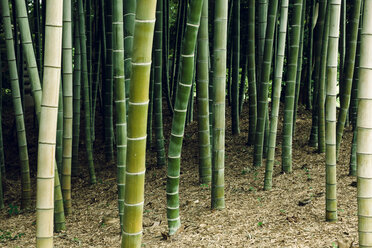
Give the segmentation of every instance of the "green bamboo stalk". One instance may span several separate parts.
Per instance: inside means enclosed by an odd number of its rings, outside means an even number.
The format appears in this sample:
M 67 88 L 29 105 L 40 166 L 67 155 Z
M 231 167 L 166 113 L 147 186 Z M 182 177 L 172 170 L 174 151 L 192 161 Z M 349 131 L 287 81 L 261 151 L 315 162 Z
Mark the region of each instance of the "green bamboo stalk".
M 257 62 L 258 60 L 257 67 L 257 81 L 260 85 L 261 83 L 261 75 L 263 63 L 264 56 L 265 38 L 267 25 L 268 13 L 268 0 L 258 0 L 258 26 L 257 51 Z
M 187 2 L 185 1 L 181 1 L 179 5 L 179 13 L 177 23 L 176 40 L 174 46 L 173 62 L 172 67 L 171 81 L 172 89 L 172 101 L 174 107 L 177 87 L 177 83 L 180 77 L 180 66 L 182 43 L 184 35 L 185 27 L 186 23 L 187 7 Z
M 350 159 L 349 172 L 349 176 L 357 176 L 357 153 L 356 155 L 357 149 L 357 129 L 356 127 L 353 131 L 353 135 L 351 149 Z
M 248 62 L 247 45 L 245 44 L 243 44 L 243 56 L 242 71 L 240 80 L 239 93 L 239 115 L 240 117 L 243 109 L 243 105 L 246 97 L 246 89 L 247 91 L 246 83 L 248 66 Z M 244 43 L 246 42 L 247 38 L 246 34 L 243 38 L 242 37 Z
M 37 66 L 39 70 L 39 77 L 42 73 L 42 41 L 40 23 L 41 18 L 40 15 L 40 1 L 34 1 L 34 7 L 33 5 L 34 11 L 34 24 L 35 32 L 34 30 L 35 36 L 35 47 Z
M 2 124 L 1 126 L 2 120 L 2 108 L 3 110 L 2 101 L 2 93 L 3 77 L 3 73 L 1 69 L 0 72 L 0 174 L 1 172 L 0 179 L 2 174 L 3 177 L 5 177 L 5 165 L 4 152 L 3 139 Z M 2 68 L 2 57 L 0 52 L 0 68 Z M 2 197 L 1 193 L 0 192 L 0 197 Z M 1 184 L 1 181 L 0 183 Z M 0 186 L 1 188 L 1 185 Z
M 233 46 L 232 53 L 232 68 L 231 97 L 232 102 L 231 106 L 232 126 L 232 134 L 237 136 L 240 132 L 239 117 L 239 78 L 240 56 L 240 0 L 235 0 L 233 6 L 233 23 L 232 48 Z
M 196 69 L 197 77 L 196 85 L 197 99 L 198 118 L 199 160 L 199 182 L 203 184 L 209 184 L 211 181 L 211 170 L 212 166 L 211 149 L 210 139 L 209 102 L 208 85 L 209 87 L 209 49 L 208 26 L 208 10 L 209 2 L 208 0 L 204 0 L 198 36 L 197 51 L 198 49 L 197 58 L 197 71 Z
M 181 77 L 177 87 L 172 124 L 171 134 L 168 152 L 168 159 L 167 182 L 166 190 L 167 194 L 167 214 L 169 233 L 171 235 L 175 234 L 181 224 L 179 214 L 179 188 L 180 166 L 180 162 L 182 146 L 182 142 L 184 134 L 185 122 L 187 107 L 192 86 L 193 73 L 194 67 L 194 58 L 195 46 L 198 32 L 203 0 L 192 0 L 189 6 L 185 34 L 183 40 L 181 55 Z
M 296 79 L 295 101 L 294 105 L 293 130 L 293 136 L 295 136 L 296 126 L 297 113 L 299 98 L 301 85 L 301 81 L 303 60 L 303 56 L 304 38 L 305 25 L 306 9 L 306 0 L 303 0 L 303 4 L 301 22 L 300 40 L 298 56 L 298 61 Z
M 328 51 L 329 41 L 328 43 L 329 35 L 329 28 L 330 16 L 331 15 L 327 14 L 324 25 L 323 37 L 322 46 L 319 76 L 318 89 L 318 106 L 317 104 L 318 110 L 318 152 L 323 154 L 326 150 L 326 143 L 325 138 L 326 140 L 325 121 L 325 113 L 326 83 L 327 61 Z M 328 3 L 327 11 L 329 11 L 329 5 Z
M 371 58 L 370 54 L 372 41 L 372 0 L 365 0 L 363 6 L 363 21 L 361 34 L 359 78 L 358 93 L 358 112 L 357 127 L 358 131 L 357 144 L 357 156 L 358 166 L 357 170 L 358 182 L 357 192 L 358 210 L 358 220 L 359 248 L 371 247 L 372 234 L 371 225 L 372 217 L 370 212 L 372 195 L 371 190 L 371 179 L 372 164 L 371 157 L 372 117 L 371 113 L 372 101 L 372 82 L 370 73 L 371 71 Z
M 258 113 L 256 133 L 254 151 L 254 166 L 261 166 L 262 164 L 263 149 L 264 137 L 265 121 L 267 116 L 268 106 L 268 91 L 271 66 L 273 50 L 273 42 L 276 19 L 277 13 L 278 1 L 274 0 L 269 0 L 269 9 L 267 25 L 265 45 L 263 61 L 261 69 L 261 80 L 259 93 L 258 104 Z
M 300 35 L 300 26 L 302 11 L 302 0 L 293 0 L 292 5 L 292 17 L 290 23 L 291 29 L 289 33 L 290 35 L 290 46 L 289 50 L 290 55 L 288 59 L 287 70 L 287 77 L 285 97 L 283 129 L 282 157 L 282 168 L 283 172 L 290 173 L 292 172 L 292 159 L 293 117 L 294 106 L 295 86 L 297 67 L 299 45 Z
M 59 93 L 58 97 L 58 110 L 57 127 L 56 146 L 56 160 L 57 166 L 59 173 L 62 171 L 62 167 L 63 143 L 63 98 L 62 87 L 62 83 L 60 83 Z
M 152 146 L 152 142 L 153 132 L 152 127 L 153 129 L 153 120 L 154 94 L 154 65 L 152 62 L 151 66 L 150 77 L 149 96 L 148 119 L 147 117 L 147 141 L 146 150 L 151 150 Z M 152 51 L 152 57 L 154 57 L 154 51 Z
M 93 160 L 93 147 L 91 133 L 92 135 L 91 128 L 91 121 L 90 123 L 91 118 L 89 96 L 89 92 L 88 71 L 86 47 L 85 21 L 85 17 L 83 5 L 82 0 L 78 0 L 79 21 L 80 43 L 81 49 L 82 75 L 84 100 L 85 120 L 86 152 L 87 150 L 89 172 L 90 176 L 90 184 L 96 184 L 96 179 Z
M 337 87 L 337 73 L 338 57 L 339 29 L 341 5 L 341 0 L 330 0 L 329 10 L 328 14 L 330 15 L 329 20 L 329 31 L 327 67 L 326 108 L 326 182 L 326 220 L 332 222 L 337 221 L 337 195 L 336 184 L 337 180 L 336 173 L 336 109 Z
M 72 175 L 76 175 L 80 174 L 81 168 L 79 160 L 80 123 L 81 97 L 81 56 L 80 39 L 80 35 L 78 18 L 76 18 L 76 25 L 74 25 L 74 58 L 73 83 L 73 129 L 72 152 L 72 162 L 71 166 L 72 171 Z
M 353 10 L 351 18 L 350 26 L 348 32 L 347 49 L 343 77 L 339 79 L 341 80 L 340 85 L 343 85 L 341 93 L 340 104 L 341 105 L 338 117 L 337 125 L 336 148 L 337 156 L 339 153 L 339 151 L 346 120 L 347 115 L 350 104 L 351 91 L 352 87 L 352 83 L 354 72 L 356 51 L 358 34 L 359 21 L 361 5 L 361 0 L 355 0 L 353 6 Z
M 278 42 L 278 47 L 276 60 L 275 73 L 273 85 L 273 93 L 272 106 L 270 128 L 270 132 L 268 150 L 267 160 L 266 164 L 264 186 L 264 190 L 271 190 L 272 186 L 272 179 L 273 169 L 275 161 L 275 152 L 277 131 L 279 112 L 280 102 L 281 88 L 285 50 L 287 30 L 288 16 L 288 0 L 282 0 L 281 4 L 280 23 Z
M 63 197 L 61 187 L 59 174 L 57 166 L 55 162 L 54 169 L 54 231 L 56 232 L 60 232 L 66 229 L 65 221 L 65 217 L 63 201 Z
M 113 25 L 113 57 L 115 92 L 116 125 L 116 132 L 117 166 L 117 173 L 118 195 L 118 203 L 121 231 L 123 231 L 124 203 L 125 185 L 125 175 L 127 151 L 127 135 L 126 112 L 126 97 L 125 86 L 124 55 L 124 41 L 123 4 L 123 0 L 114 0 L 112 21 Z
M 151 55 L 155 22 L 156 0 L 137 0 L 137 6 L 133 42 L 132 69 L 128 115 L 128 135 L 127 139 L 128 149 L 126 172 L 126 182 L 124 208 L 124 217 L 121 247 L 126 248 L 141 247 L 142 227 L 142 218 L 144 199 L 145 161 L 146 153 L 146 134 L 147 116 L 149 97 L 149 82 L 151 66 Z
M 103 90 L 104 110 L 104 126 L 105 148 L 105 155 L 106 161 L 113 161 L 113 146 L 114 142 L 113 123 L 113 67 L 112 42 L 113 44 L 112 35 L 112 24 L 113 0 L 107 0 L 105 6 L 105 13 L 106 35 L 106 56 L 104 78 Z
M 162 55 L 163 47 L 163 0 L 158 0 L 157 3 L 156 18 L 154 40 L 154 96 L 154 100 L 153 104 L 154 110 L 154 117 L 155 143 L 155 147 L 157 154 L 157 166 L 161 167 L 165 165 L 166 161 L 165 155 L 164 140 L 163 130 L 162 105 L 162 85 L 163 77 L 162 79 L 163 69 L 163 59 Z
M 319 0 L 319 12 L 316 26 L 314 31 L 315 35 L 314 58 L 314 71 L 313 76 L 314 80 L 313 101 L 312 125 L 309 143 L 310 146 L 314 147 L 318 147 L 318 122 L 319 124 L 318 115 L 318 104 L 319 100 L 318 98 L 318 94 L 321 61 L 321 56 L 322 46 L 324 27 L 326 8 L 327 4 L 327 0 Z M 315 21 L 313 15 L 313 23 Z
M 29 208 L 31 205 L 31 192 L 29 164 L 26 135 L 25 131 L 24 116 L 22 108 L 21 97 L 19 86 L 17 68 L 14 45 L 11 22 L 9 8 L 9 4 L 8 0 L 3 0 L 5 1 L 1 1 L 1 6 L 2 12 L 4 33 L 6 44 L 6 48 L 8 64 L 10 76 L 10 80 L 14 110 L 15 115 L 18 145 L 19 154 L 21 170 L 21 188 L 22 192 L 21 201 L 21 208 Z
M 0 210 L 4 208 L 3 188 L 2 187 L 2 180 L 5 174 L 5 170 L 3 142 L 2 127 L 1 122 L 2 124 L 2 108 L 3 110 L 2 103 L 2 89 L 3 79 L 2 70 L 0 70 L 0 115 Z M 2 68 L 2 60 L 1 51 L 0 54 L 0 68 Z
M 359 29 L 358 33 L 356 53 L 355 60 L 355 67 L 352 85 L 351 100 L 351 104 L 350 108 L 351 118 L 353 130 L 353 137 L 350 157 L 349 174 L 351 176 L 357 176 L 357 153 L 356 155 L 357 149 L 357 122 L 358 100 L 358 95 L 359 73 L 360 53 L 360 49 L 362 21 L 361 22 L 360 20 L 358 30 Z M 363 7 L 363 2 L 362 2 L 360 19 L 361 21 L 362 17 Z
M 35 103 L 35 111 L 37 116 L 41 115 L 40 114 L 41 108 L 42 93 L 38 69 L 35 55 L 33 46 L 32 37 L 30 30 L 27 12 L 26 6 L 26 2 L 23 0 L 15 0 L 16 5 L 15 8 L 17 17 L 17 21 L 20 29 L 22 48 L 23 47 L 28 72 L 31 84 L 31 90 Z
M 308 46 L 307 48 L 309 53 L 308 54 L 308 60 L 307 67 L 308 75 L 306 85 L 307 98 L 306 99 L 306 105 L 307 109 L 312 110 L 313 107 L 312 102 L 313 97 L 312 88 L 313 82 L 312 84 L 313 66 L 313 57 L 314 31 L 314 27 L 313 29 L 314 23 L 314 15 L 317 2 L 312 0 L 311 2 L 310 0 L 310 12 L 308 20 Z
M 61 177 L 62 192 L 65 212 L 66 216 L 72 214 L 71 191 L 71 170 L 72 150 L 73 128 L 73 73 L 72 58 L 73 54 L 72 49 L 72 0 L 64 0 L 63 5 L 63 30 L 62 57 L 63 79 L 63 149 L 63 153 Z
M 133 38 L 135 18 L 136 2 L 136 0 L 126 0 L 124 6 L 124 56 L 125 62 L 124 66 L 125 70 L 125 82 L 126 102 L 126 106 L 128 105 L 129 97 L 129 89 L 131 77 L 131 60 L 132 56 Z
M 54 170 L 56 167 L 54 154 L 55 150 L 58 104 L 58 96 L 60 79 L 62 40 L 62 29 L 63 1 L 56 1 L 52 2 L 48 1 L 46 8 L 45 33 L 45 48 L 43 86 L 44 86 L 40 118 L 38 150 L 37 190 L 36 203 L 36 247 L 53 247 L 53 234 L 54 184 L 55 176 Z
M 224 185 L 225 142 L 225 100 L 226 78 L 226 65 L 227 29 L 227 22 L 228 12 L 227 8 L 228 4 L 228 0 L 220 0 L 215 1 L 214 22 L 213 66 L 213 90 L 214 88 L 213 97 L 213 134 L 212 173 L 211 202 L 211 208 L 221 210 L 225 208 Z
M 256 129 L 257 117 L 257 104 L 256 81 L 256 75 L 255 52 L 255 0 L 249 0 L 248 5 L 249 6 L 248 11 L 249 11 L 248 16 L 248 73 L 249 95 L 249 127 L 248 144 L 252 146 L 255 142 Z

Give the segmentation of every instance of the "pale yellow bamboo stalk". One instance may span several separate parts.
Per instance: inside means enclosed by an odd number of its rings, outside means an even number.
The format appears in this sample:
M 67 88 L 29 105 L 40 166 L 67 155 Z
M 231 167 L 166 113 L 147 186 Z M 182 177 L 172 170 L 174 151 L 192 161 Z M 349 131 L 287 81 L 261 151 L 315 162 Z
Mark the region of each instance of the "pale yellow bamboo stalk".
M 55 155 L 56 132 L 58 107 L 58 97 L 60 80 L 61 62 L 62 34 L 62 30 L 63 0 L 47 0 L 46 5 L 45 38 L 43 89 L 39 130 L 38 153 L 37 182 L 36 211 L 36 246 L 41 248 L 48 247 L 53 247 L 53 223 L 54 201 L 54 177 Z
M 357 167 L 358 187 L 357 191 L 358 207 L 358 220 L 359 242 L 359 247 L 372 247 L 372 162 L 372 85 L 372 0 L 367 0 L 364 2 L 363 25 L 361 35 L 360 59 L 359 74 L 358 97 L 357 138 Z

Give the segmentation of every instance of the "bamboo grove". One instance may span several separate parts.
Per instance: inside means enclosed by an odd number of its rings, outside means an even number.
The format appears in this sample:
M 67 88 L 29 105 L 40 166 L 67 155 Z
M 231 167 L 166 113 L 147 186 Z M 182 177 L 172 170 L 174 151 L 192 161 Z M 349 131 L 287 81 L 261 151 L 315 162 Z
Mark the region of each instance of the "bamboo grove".
M 73 215 L 72 178 L 87 172 L 90 184 L 97 184 L 95 151 L 100 150 L 109 166 L 115 165 L 117 190 L 118 214 L 120 221 L 121 247 L 141 247 L 146 169 L 150 167 L 166 167 L 165 207 L 169 235 L 176 235 L 182 224 L 182 209 L 180 205 L 180 194 L 182 147 L 188 125 L 195 120 L 198 124 L 198 183 L 211 185 L 211 208 L 222 211 L 229 202 L 225 200 L 224 172 L 230 168 L 225 162 L 225 137 L 230 134 L 235 137 L 240 135 L 240 120 L 249 119 L 248 136 L 244 145 L 252 147 L 251 162 L 253 170 L 265 170 L 263 190 L 275 188 L 273 169 L 279 160 L 282 173 L 293 173 L 292 151 L 294 136 L 308 135 L 308 145 L 316 148 L 318 153 L 326 153 L 322 165 L 325 172 L 325 204 L 324 221 L 337 222 L 337 165 L 345 126 L 352 125 L 353 135 L 350 162 L 350 176 L 358 178 L 359 247 L 372 247 L 371 199 L 372 165 L 371 155 L 372 95 L 371 77 L 372 63 L 372 0 L 343 1 L 339 0 L 203 0 L 176 1 L 172 0 L 47 0 L 41 1 L 1 0 L 0 81 L 2 89 L 0 109 L 11 108 L 14 114 L 14 130 L 17 140 L 21 187 L 19 191 L 22 209 L 36 209 L 36 247 L 53 247 L 53 233 L 68 228 L 69 216 Z M 25 123 L 27 99 L 31 95 L 38 145 L 37 154 L 29 154 Z M 11 176 L 3 154 L 7 146 L 0 127 L 0 210 L 6 206 L 2 180 Z M 311 115 L 311 133 L 301 134 L 296 132 L 297 113 L 301 104 Z M 156 164 L 146 164 L 146 153 L 153 148 L 156 152 Z M 170 133 L 163 129 L 165 114 L 172 116 Z M 101 133 L 104 140 L 102 149 L 95 147 Z M 282 146 L 281 158 L 275 151 L 279 139 Z M 4 98 L 9 96 L 12 104 L 3 106 Z M 36 186 L 32 182 L 32 171 L 36 171 Z M 232 130 L 226 130 L 226 121 L 231 121 Z M 30 164 L 30 157 L 36 158 L 38 164 Z M 282 135 L 278 135 L 278 126 L 282 122 Z M 103 122 L 103 130 L 99 130 L 98 120 Z M 30 200 L 36 194 L 36 207 Z M 85 149 L 79 152 L 80 143 Z

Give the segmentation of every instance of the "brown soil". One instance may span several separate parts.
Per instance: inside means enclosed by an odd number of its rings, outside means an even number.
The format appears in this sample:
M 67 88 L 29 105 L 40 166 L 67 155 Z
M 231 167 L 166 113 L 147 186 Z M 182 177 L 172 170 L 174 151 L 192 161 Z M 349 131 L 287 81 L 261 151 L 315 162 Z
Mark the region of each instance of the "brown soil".
M 357 221 L 356 188 L 350 185 L 356 178 L 347 176 L 352 132 L 349 127 L 346 131 L 338 165 L 338 209 L 339 219 L 337 223 L 325 223 L 325 155 L 317 153 L 315 148 L 309 147 L 307 143 L 311 125 L 310 113 L 301 108 L 298 115 L 296 135 L 293 146 L 293 174 L 280 174 L 281 134 L 281 125 L 279 129 L 278 145 L 273 182 L 274 186 L 271 192 L 262 191 L 263 185 L 264 168 L 252 169 L 252 147 L 246 147 L 248 131 L 248 115 L 246 107 L 242 115 L 240 136 L 232 137 L 230 118 L 227 116 L 225 186 L 226 210 L 213 212 L 210 208 L 210 187 L 198 183 L 197 123 L 193 122 L 186 129 L 182 152 L 180 198 L 182 229 L 178 234 L 172 237 L 167 236 L 165 183 L 166 185 L 166 168 L 155 168 L 156 154 L 152 151 L 147 152 L 147 167 L 145 204 L 143 226 L 143 247 L 336 247 L 339 240 L 339 247 L 357 247 Z M 82 171 L 84 176 L 73 178 L 73 214 L 67 218 L 67 231 L 55 234 L 55 247 L 120 247 L 119 224 L 117 210 L 117 193 L 114 163 L 104 163 L 102 133 L 97 133 L 97 140 L 95 144 L 95 161 L 98 181 L 97 185 L 89 185 L 87 170 Z M 14 211 L 14 206 L 20 206 L 19 192 L 20 186 L 18 173 L 15 169 L 17 165 L 17 150 L 14 135 L 11 131 L 12 121 L 8 120 L 4 125 L 5 135 L 9 143 L 5 145 L 7 166 L 9 171 L 5 185 L 5 198 L 6 208 L 0 211 L 0 247 L 35 247 L 35 211 Z M 36 156 L 36 137 L 30 136 L 29 143 L 32 177 L 35 178 Z M 165 135 L 168 140 L 171 120 L 168 115 L 165 119 Z M 80 148 L 82 165 L 86 165 L 84 144 Z M 310 203 L 304 206 L 299 206 L 299 202 L 311 199 Z M 32 127 L 32 121 L 28 120 L 27 127 Z M 33 179 L 33 189 L 37 188 Z M 98 132 L 101 128 L 97 126 Z

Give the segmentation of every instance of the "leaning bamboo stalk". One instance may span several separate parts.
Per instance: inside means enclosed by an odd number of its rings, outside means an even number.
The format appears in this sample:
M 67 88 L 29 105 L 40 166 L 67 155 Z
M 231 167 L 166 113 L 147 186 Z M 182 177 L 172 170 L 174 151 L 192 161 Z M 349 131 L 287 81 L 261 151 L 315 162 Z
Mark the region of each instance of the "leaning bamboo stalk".
M 56 131 L 57 123 L 58 101 L 58 96 L 60 80 L 61 62 L 62 34 L 63 1 L 54 0 L 56 1 L 48 1 L 46 7 L 44 69 L 43 84 L 44 88 L 43 92 L 41 110 L 38 149 L 37 189 L 36 208 L 36 243 L 37 247 L 53 247 L 53 221 L 54 199 L 54 176 Z
M 23 47 L 28 72 L 31 83 L 31 90 L 35 103 L 35 107 L 36 115 L 38 116 L 40 115 L 42 96 L 42 89 L 41 89 L 39 73 L 35 55 L 33 45 L 28 18 L 26 5 L 26 1 L 22 0 L 15 0 L 16 5 L 15 8 L 17 17 L 17 21 L 20 29 L 21 38 L 21 42 Z
M 352 87 L 352 83 L 354 72 L 357 43 L 359 23 L 361 6 L 361 0 L 355 0 L 353 6 L 353 11 L 350 24 L 350 28 L 348 34 L 348 40 L 343 77 L 341 79 L 344 85 L 342 88 L 344 89 L 339 93 L 343 96 L 341 100 L 340 105 L 341 105 L 337 123 L 336 149 L 338 155 L 340 147 L 346 120 L 350 104 L 351 93 Z
M 16 125 L 18 144 L 19 154 L 21 169 L 21 189 L 22 187 L 21 206 L 22 208 L 26 208 L 30 207 L 31 203 L 31 191 L 29 165 L 29 160 L 28 155 L 26 134 L 25 130 L 24 117 L 21 100 L 21 95 L 19 85 L 18 75 L 12 30 L 8 0 L 3 0 L 5 1 L 1 1 L 1 7 L 3 20 L 3 24 L 5 36 L 8 65 L 10 74 L 10 81 L 12 93 L 12 97 L 15 115 Z
M 174 113 L 172 121 L 172 125 L 168 156 L 167 183 L 166 189 L 167 195 L 167 216 L 169 232 L 170 235 L 174 235 L 181 225 L 179 213 L 179 191 L 180 169 L 182 144 L 184 133 L 187 107 L 192 86 L 193 73 L 194 69 L 194 64 L 195 48 L 198 29 L 199 29 L 202 6 L 202 0 L 192 0 L 189 7 L 185 32 L 181 48 L 181 76 L 177 87 L 174 108 Z
M 279 115 L 280 100 L 283 68 L 285 53 L 286 37 L 287 33 L 288 11 L 288 0 L 282 0 L 281 6 L 280 21 L 278 48 L 276 59 L 275 73 L 274 77 L 273 86 L 273 96 L 271 116 L 269 141 L 267 159 L 266 164 L 264 186 L 264 190 L 271 190 L 272 186 L 272 178 L 273 170 L 275 159 L 275 152 L 276 142 L 277 130 Z
M 261 66 L 260 79 L 260 86 L 258 98 L 258 112 L 256 132 L 254 151 L 254 166 L 262 166 L 263 151 L 265 131 L 265 125 L 268 114 L 268 93 L 270 73 L 271 69 L 274 34 L 276 21 L 278 1 L 274 0 L 269 0 L 269 6 L 270 6 L 268 15 L 266 31 L 266 37 L 264 47 L 264 52 L 263 61 Z

